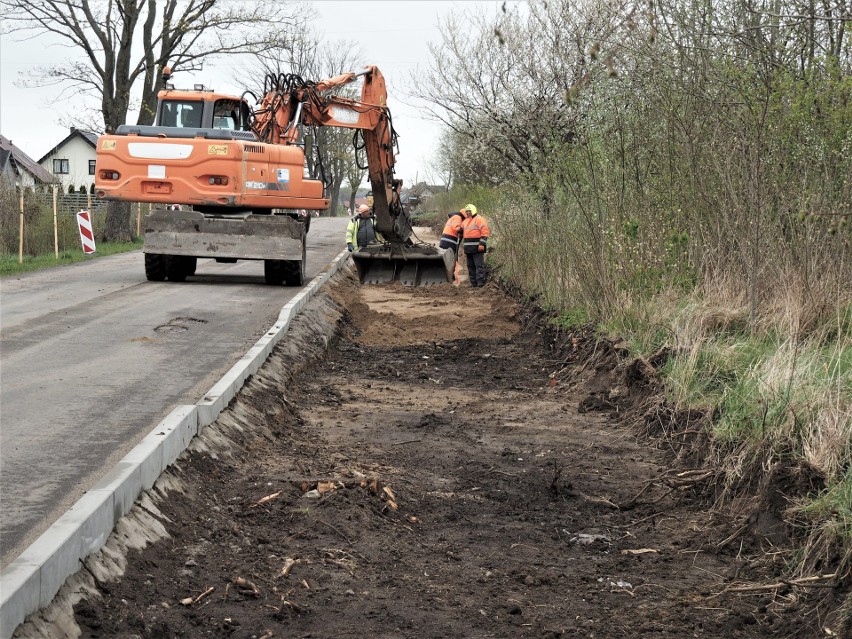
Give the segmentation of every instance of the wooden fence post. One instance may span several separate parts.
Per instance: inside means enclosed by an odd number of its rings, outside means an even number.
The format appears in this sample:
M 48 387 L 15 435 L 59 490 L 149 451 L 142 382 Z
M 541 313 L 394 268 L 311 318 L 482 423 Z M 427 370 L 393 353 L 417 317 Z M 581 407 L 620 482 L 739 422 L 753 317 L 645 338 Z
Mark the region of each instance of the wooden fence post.
M 141 202 L 137 202 L 137 214 L 136 233 L 137 237 L 141 236 Z
M 58 230 L 57 207 L 57 186 L 53 184 L 53 215 L 54 235 L 54 239 L 55 257 L 58 261 L 59 256 L 58 243 Z
M 24 187 L 21 185 L 20 204 L 19 229 L 19 264 L 22 264 L 23 258 L 24 234 Z

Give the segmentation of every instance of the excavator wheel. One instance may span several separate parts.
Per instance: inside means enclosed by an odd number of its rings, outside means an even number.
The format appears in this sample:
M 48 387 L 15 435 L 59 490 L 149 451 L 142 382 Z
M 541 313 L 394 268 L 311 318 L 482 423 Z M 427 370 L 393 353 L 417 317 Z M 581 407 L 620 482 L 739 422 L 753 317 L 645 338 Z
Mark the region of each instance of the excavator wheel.
M 281 285 L 285 280 L 287 273 L 287 269 L 286 268 L 287 262 L 282 260 L 264 260 L 264 274 L 265 282 L 270 285 Z
M 305 279 L 305 261 L 289 260 L 291 261 L 283 261 L 285 273 L 284 282 L 286 286 L 303 286 Z
M 150 281 L 164 281 L 167 275 L 164 255 L 155 253 L 145 253 L 144 256 L 146 278 Z
M 284 281 L 285 285 L 290 286 L 302 286 L 306 278 L 306 237 L 307 229 L 302 235 L 302 260 L 289 260 L 283 262 L 285 274 Z
M 191 276 L 195 275 L 196 270 L 197 266 L 197 257 L 184 257 L 184 269 L 187 276 Z
M 174 255 L 165 255 L 165 268 L 166 274 L 169 280 L 175 282 L 181 282 L 185 281 L 187 276 L 186 263 L 186 259 L 184 256 Z

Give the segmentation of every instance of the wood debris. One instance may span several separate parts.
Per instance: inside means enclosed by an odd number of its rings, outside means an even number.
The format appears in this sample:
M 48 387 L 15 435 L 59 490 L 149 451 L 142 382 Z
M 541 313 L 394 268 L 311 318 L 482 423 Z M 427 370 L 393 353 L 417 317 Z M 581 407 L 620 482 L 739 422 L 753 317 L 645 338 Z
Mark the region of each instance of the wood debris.
M 380 485 L 378 479 L 374 478 L 369 479 L 363 479 L 359 485 L 363 488 L 367 488 L 371 492 L 375 494 L 379 494 L 380 490 Z
M 648 548 L 641 548 L 637 549 L 625 549 L 621 550 L 621 555 L 639 555 L 651 553 L 656 553 L 660 552 L 656 549 Z
M 282 612 L 285 608 L 289 608 L 298 613 L 303 611 L 303 608 L 297 604 L 287 599 L 286 599 L 285 595 L 281 595 L 281 606 L 277 612 Z
M 272 494 L 266 496 L 254 502 L 253 506 L 257 506 L 263 504 L 272 500 L 276 498 L 281 495 L 283 491 L 279 491 Z
M 211 587 L 195 597 L 188 597 L 180 600 L 181 605 L 188 606 L 197 603 L 212 593 L 216 589 L 213 587 Z
M 321 495 L 334 491 L 338 488 L 338 484 L 332 481 L 327 481 L 323 482 L 318 482 L 316 489 Z
M 831 573 L 829 574 L 812 576 L 795 579 L 782 579 L 777 582 L 768 584 L 759 584 L 726 588 L 721 592 L 752 592 L 766 590 L 774 590 L 790 586 L 811 587 L 837 587 L 832 583 L 814 583 L 834 579 L 838 573 Z
M 257 598 L 260 594 L 260 589 L 252 582 L 248 580 L 241 577 L 237 577 L 233 580 L 233 584 L 238 588 L 239 588 L 242 594 L 249 594 Z
M 291 570 L 296 564 L 301 562 L 292 558 L 287 557 L 284 561 L 284 564 L 281 571 L 281 575 L 285 577 L 289 575 Z

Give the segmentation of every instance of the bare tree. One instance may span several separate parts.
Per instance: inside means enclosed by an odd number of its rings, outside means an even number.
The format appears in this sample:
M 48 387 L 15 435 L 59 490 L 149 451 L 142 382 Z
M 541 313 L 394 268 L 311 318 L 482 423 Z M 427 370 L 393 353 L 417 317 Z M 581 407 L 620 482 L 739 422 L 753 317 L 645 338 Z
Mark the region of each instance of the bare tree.
M 457 175 L 471 176 L 471 169 L 480 173 L 473 178 L 484 183 L 496 183 L 536 174 L 540 165 L 556 147 L 572 142 L 580 115 L 571 100 L 572 93 L 586 76 L 587 49 L 607 39 L 620 27 L 614 18 L 620 14 L 617 5 L 603 10 L 593 3 L 544 2 L 531 2 L 521 11 L 505 10 L 495 16 L 471 15 L 465 18 L 453 17 L 444 25 L 441 44 L 430 48 L 434 58 L 432 70 L 419 83 L 415 95 L 431 105 L 431 114 L 448 126 L 454 144 L 463 144 L 467 154 L 455 153 Z
M 49 33 L 67 43 L 78 54 L 65 61 L 42 69 L 35 83 L 60 85 L 82 95 L 96 97 L 100 101 L 104 130 L 109 133 L 125 122 L 136 90 L 142 92 L 138 124 L 149 124 L 153 121 L 158 91 L 164 86 L 160 71 L 168 64 L 174 70 L 199 70 L 210 56 L 262 51 L 280 41 L 280 34 L 294 28 L 302 11 L 292 4 L 270 0 L 235 2 L 224 0 L 42 0 L 0 0 L 6 32 L 35 35 Z M 110 206 L 104 240 L 129 240 L 132 233 L 127 206 Z
M 350 189 L 349 203 L 348 210 L 354 214 L 355 210 L 355 203 L 358 189 L 366 176 L 367 172 L 363 167 L 365 162 L 359 162 L 358 154 L 353 153 L 350 157 L 346 159 L 344 169 L 346 180 Z

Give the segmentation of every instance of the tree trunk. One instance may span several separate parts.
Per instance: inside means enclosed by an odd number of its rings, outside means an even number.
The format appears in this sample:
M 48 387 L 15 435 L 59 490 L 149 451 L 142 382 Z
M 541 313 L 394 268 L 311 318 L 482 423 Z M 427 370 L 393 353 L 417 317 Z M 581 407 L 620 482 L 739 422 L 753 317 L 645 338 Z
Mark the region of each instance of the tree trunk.
M 357 188 L 352 188 L 350 196 L 349 208 L 351 215 L 355 215 L 355 204 L 357 193 Z
M 340 189 L 342 184 L 343 179 L 342 176 L 333 178 L 330 190 L 331 197 L 329 211 L 330 215 L 337 217 L 339 214 Z
M 131 211 L 131 206 L 129 202 L 124 202 L 110 201 L 108 204 L 105 225 L 102 240 L 108 242 L 131 242 L 134 238 L 134 230 L 132 226 L 130 217 Z

